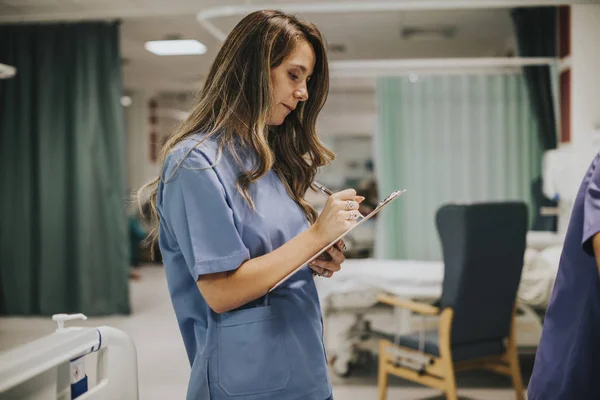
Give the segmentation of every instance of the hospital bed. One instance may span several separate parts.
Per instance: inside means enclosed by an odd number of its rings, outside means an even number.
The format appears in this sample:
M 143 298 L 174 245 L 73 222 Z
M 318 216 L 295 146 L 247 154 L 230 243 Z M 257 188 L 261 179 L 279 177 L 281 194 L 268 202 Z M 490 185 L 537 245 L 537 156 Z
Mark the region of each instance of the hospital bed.
M 93 327 L 64 327 L 65 321 L 76 319 L 88 319 L 82 314 L 55 314 L 52 319 L 57 322 L 58 328 L 55 332 L 34 341 L 15 348 L 0 352 L 0 400 L 69 400 L 75 398 L 79 400 L 120 399 L 137 400 L 139 396 L 138 387 L 137 354 L 135 345 L 130 337 L 122 331 L 108 326 Z
M 348 376 L 353 366 L 368 362 L 372 353 L 376 351 L 376 341 L 382 333 L 388 335 L 401 335 L 425 329 L 436 323 L 435 318 L 416 318 L 408 311 L 383 305 L 377 302 L 378 293 L 386 293 L 403 298 L 425 302 L 434 303 L 441 296 L 444 271 L 444 264 L 440 261 L 392 260 L 375 259 L 347 259 L 332 279 L 318 279 L 317 283 L 324 320 L 325 346 L 335 373 L 341 376 Z M 527 239 L 527 245 L 518 296 L 519 309 L 517 321 L 517 343 L 521 351 L 535 350 L 540 338 L 544 313 L 549 301 L 562 249 L 563 237 L 552 232 L 529 232 Z

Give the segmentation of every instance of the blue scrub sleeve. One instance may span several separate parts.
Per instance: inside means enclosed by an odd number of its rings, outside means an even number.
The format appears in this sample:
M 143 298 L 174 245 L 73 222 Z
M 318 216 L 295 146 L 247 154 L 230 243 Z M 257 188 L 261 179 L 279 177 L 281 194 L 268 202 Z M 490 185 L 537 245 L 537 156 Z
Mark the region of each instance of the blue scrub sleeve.
M 600 173 L 599 156 L 595 157 L 592 175 L 589 181 L 584 197 L 584 216 L 582 246 L 584 251 L 594 257 L 593 238 L 600 230 Z
M 234 270 L 250 257 L 248 248 L 244 244 L 234 222 L 234 213 L 228 201 L 224 187 L 208 159 L 199 149 L 195 149 L 186 156 L 180 154 L 170 155 L 165 162 L 162 197 L 163 218 L 175 237 L 194 280 L 197 280 L 200 275 Z M 176 163 L 184 160 L 178 169 Z

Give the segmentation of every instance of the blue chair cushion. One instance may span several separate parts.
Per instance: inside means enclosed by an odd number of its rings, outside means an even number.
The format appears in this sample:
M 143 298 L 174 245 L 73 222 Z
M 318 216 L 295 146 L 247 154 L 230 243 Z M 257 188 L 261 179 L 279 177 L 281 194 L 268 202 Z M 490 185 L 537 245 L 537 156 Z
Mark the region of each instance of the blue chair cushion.
M 483 357 L 503 354 L 506 350 L 502 339 L 486 341 L 466 344 L 463 345 L 457 344 L 452 345 L 452 355 L 453 361 L 464 361 Z M 439 357 L 440 355 L 438 343 L 438 330 L 425 331 L 424 339 L 422 345 L 420 342 L 420 332 L 400 336 L 399 340 L 399 345 Z M 387 338 L 392 342 L 398 344 L 398 338 L 391 335 Z

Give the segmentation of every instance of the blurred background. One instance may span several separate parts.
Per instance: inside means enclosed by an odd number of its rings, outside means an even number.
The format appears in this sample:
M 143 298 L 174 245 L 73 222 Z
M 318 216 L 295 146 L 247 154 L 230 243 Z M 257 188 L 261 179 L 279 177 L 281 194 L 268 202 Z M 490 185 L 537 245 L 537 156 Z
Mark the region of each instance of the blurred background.
M 574 197 L 585 170 L 600 147 L 600 46 L 600 5 L 597 1 L 521 0 L 322 1 L 256 0 L 0 0 L 0 313 L 0 350 L 5 352 L 54 332 L 51 316 L 57 313 L 84 313 L 90 318 L 80 326 L 110 325 L 128 333 L 137 348 L 140 399 L 184 398 L 190 371 L 167 291 L 159 251 L 152 252 L 143 240 L 149 226 L 128 202 L 130 194 L 159 173 L 159 149 L 176 126 L 186 118 L 223 39 L 242 17 L 257 9 L 278 8 L 316 23 L 328 43 L 331 77 L 329 99 L 317 122 L 320 139 L 337 154 L 334 162 L 319 172 L 318 180 L 333 191 L 351 187 L 367 197 L 362 212 L 368 212 L 395 189 L 408 189 L 407 194 L 347 237 L 347 261 L 339 276 L 318 282 L 325 322 L 325 344 L 331 359 L 335 399 L 377 399 L 377 352 L 363 349 L 375 330 L 399 335 L 424 329 L 411 316 L 376 303 L 378 292 L 432 303 L 442 294 L 444 256 L 434 217 L 442 205 L 519 201 L 528 205 L 527 243 L 517 297 L 523 307 L 517 318 L 517 337 L 522 377 L 527 385 Z M 511 378 L 471 370 L 456 377 L 460 397 L 476 399 L 514 398 Z M 389 381 L 389 399 L 441 398 L 437 389 L 428 389 L 398 377 Z M 321 193 L 309 192 L 306 198 L 319 210 L 327 198 Z M 494 323 L 494 314 L 477 315 Z

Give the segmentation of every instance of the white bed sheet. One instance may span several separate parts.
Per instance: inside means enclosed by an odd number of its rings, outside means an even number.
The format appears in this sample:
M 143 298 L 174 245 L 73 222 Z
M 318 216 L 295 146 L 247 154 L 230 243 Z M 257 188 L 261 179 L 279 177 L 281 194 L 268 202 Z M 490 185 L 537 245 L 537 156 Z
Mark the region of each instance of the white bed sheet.
M 365 259 L 349 259 L 344 262 L 341 270 L 331 278 L 321 278 L 317 280 L 317 287 L 321 299 L 322 307 L 326 309 L 368 308 L 376 304 L 376 295 L 383 291 L 402 297 L 425 300 L 438 298 L 441 294 L 441 286 L 443 279 L 443 262 L 437 262 L 401 260 Z
M 527 248 L 531 250 L 541 251 L 548 248 L 553 247 L 561 247 L 564 242 L 565 235 L 560 233 L 545 231 L 529 231 L 526 238 Z
M 402 297 L 425 301 L 439 298 L 441 294 L 444 271 L 442 262 L 432 261 L 365 259 L 349 259 L 344 262 L 342 269 L 331 278 L 316 279 L 323 310 L 339 309 L 369 308 L 376 304 L 376 295 L 383 291 Z M 545 308 L 549 301 L 560 258 L 561 246 L 553 246 L 540 251 L 531 248 L 526 251 L 521 282 L 518 294 L 519 299 L 528 305 L 539 308 Z
M 536 308 L 546 308 L 549 302 L 557 273 L 562 251 L 562 245 L 554 245 L 532 254 L 530 259 L 524 265 L 518 295 L 519 299 L 526 304 Z

